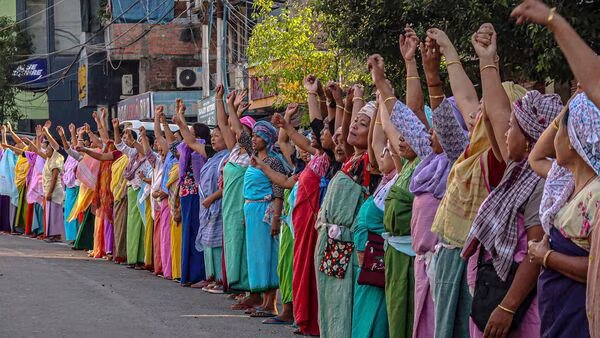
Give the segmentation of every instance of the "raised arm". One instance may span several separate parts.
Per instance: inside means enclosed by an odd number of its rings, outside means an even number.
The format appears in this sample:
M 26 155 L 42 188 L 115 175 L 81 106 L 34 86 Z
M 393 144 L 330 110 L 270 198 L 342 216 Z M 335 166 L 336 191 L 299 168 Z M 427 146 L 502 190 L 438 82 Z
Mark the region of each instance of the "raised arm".
M 61 126 L 57 126 L 56 129 L 59 136 L 63 145 L 63 147 L 65 150 L 70 149 L 70 145 L 65 135 L 64 128 Z
M 107 130 L 102 122 L 100 117 L 96 111 L 92 112 L 92 116 L 96 123 L 98 132 L 103 143 L 107 143 L 110 138 Z M 106 117 L 106 112 L 103 107 L 101 111 L 104 119 L 105 115 Z
M 511 112 L 511 103 L 503 87 L 498 68 L 495 62 L 497 51 L 497 46 L 496 42 L 497 36 L 493 26 L 488 23 L 484 23 L 472 37 L 472 43 L 476 52 L 479 56 L 480 62 L 482 89 L 482 94 L 484 101 L 486 113 L 493 130 L 494 135 L 488 135 L 492 142 L 495 141 L 496 145 L 494 151 L 498 160 L 508 161 L 508 151 L 506 145 L 506 133 L 509 127 L 509 123 Z M 501 156 L 498 156 L 497 151 L 499 151 Z
M 52 126 L 52 122 L 48 121 L 47 120 L 43 130 L 44 131 L 44 135 L 50 144 L 50 145 L 52 148 L 52 149 L 56 150 L 60 149 L 60 145 L 58 143 L 50 133 L 50 127 Z
M 369 159 L 372 166 L 380 171 L 382 170 L 383 164 L 383 159 L 378 155 L 382 154 L 384 148 L 386 144 L 387 140 L 381 124 L 379 111 L 380 109 L 379 103 L 376 103 L 376 107 L 374 115 L 372 119 L 371 119 L 368 137 L 368 145 Z M 376 95 L 378 101 L 379 96 L 380 95 Z
M 362 97 L 364 93 L 364 88 L 360 85 L 355 85 L 349 89 L 345 101 L 343 114 L 342 131 L 341 140 L 345 150 L 346 154 L 351 154 L 354 152 L 354 148 L 347 141 L 351 123 L 352 123 L 357 115 L 358 111 L 365 105 L 364 101 L 360 100 L 354 101 L 354 97 Z
M 164 133 L 165 133 L 165 138 L 167 145 L 171 145 L 176 139 L 173 132 L 171 131 L 165 115 L 161 114 L 160 118 Z
M 345 112 L 347 100 L 345 103 L 343 97 L 342 91 L 340 87 L 336 82 L 330 81 L 327 86 L 332 95 L 333 101 L 330 105 L 335 105 L 335 109 L 334 116 L 335 116 L 334 131 L 341 127 L 344 121 Z M 350 95 L 353 89 L 349 89 L 348 95 Z
M 415 58 L 417 47 L 419 44 L 419 40 L 413 29 L 408 24 L 405 28 L 405 35 L 401 34 L 399 38 L 399 43 L 400 51 L 404 59 L 406 66 L 406 79 L 407 83 L 406 90 L 406 105 L 414 112 L 424 125 L 428 128 L 428 122 L 424 110 L 424 100 L 418 69 L 417 63 Z
M 235 136 L 236 143 L 240 136 L 242 129 L 242 125 L 240 121 L 239 122 L 240 117 L 238 115 L 239 105 L 236 107 L 235 103 L 243 101 L 238 98 L 243 94 L 238 95 L 234 90 L 230 97 L 227 101 L 229 110 L 228 122 Z
M 247 90 L 243 90 L 239 92 L 238 92 L 234 100 L 233 105 L 234 110 L 238 118 L 241 118 L 243 113 L 246 110 L 240 110 L 240 106 L 245 103 L 247 104 L 247 108 L 249 106 L 248 102 L 245 101 L 247 97 Z
M 40 150 L 37 146 L 37 145 L 27 138 L 23 138 L 22 140 L 28 145 L 29 150 L 33 151 L 34 152 L 39 156 L 40 156 L 45 159 L 47 159 L 47 157 L 45 153 L 41 151 Z
M 368 58 L 367 64 L 376 87 L 379 92 L 380 106 L 380 119 L 387 138 L 396 152 L 399 153 L 399 140 L 400 134 L 392 124 L 390 118 L 390 114 L 393 110 L 397 100 L 394 94 L 392 86 L 385 77 L 385 66 L 383 58 L 379 54 L 374 54 Z
M 430 106 L 432 110 L 435 110 L 443 100 L 445 96 L 444 94 L 443 83 L 440 77 L 439 70 L 441 59 L 441 55 L 439 50 L 439 46 L 436 45 L 435 41 L 427 37 L 425 43 L 421 43 L 420 48 L 423 66 L 428 88 Z
M 3 125 L 1 126 L 2 140 L 2 144 L 8 144 L 6 136 L 6 129 L 7 129 L 5 125 Z
M 312 147 L 310 140 L 303 135 L 296 131 L 291 124 L 283 117 L 278 113 L 274 113 L 272 120 L 273 124 L 277 127 L 284 130 L 293 143 L 301 149 L 308 152 L 313 155 L 315 155 L 318 153 L 316 149 Z
M 223 103 L 224 87 L 221 83 L 216 88 L 216 95 L 215 99 L 216 103 L 216 111 L 217 123 L 223 137 L 225 144 L 230 151 L 235 146 L 236 142 L 235 138 L 229 126 L 224 101 Z M 235 90 L 226 97 L 229 102 L 230 95 L 235 95 Z
M 206 149 L 205 144 L 198 142 L 192 133 L 189 129 L 185 121 L 182 121 L 180 116 L 174 116 L 173 121 L 179 126 L 180 132 L 186 145 L 194 151 L 202 156 L 207 157 Z
M 19 145 L 23 145 L 23 142 L 19 136 L 13 131 L 12 126 L 9 122 L 7 125 L 8 131 L 10 133 L 11 137 L 15 143 L 15 147 L 19 147 Z
M 600 106 L 600 58 L 597 53 L 592 50 L 570 25 L 564 17 L 557 13 L 555 9 L 551 9 L 541 1 L 537 0 L 527 0 L 513 10 L 511 16 L 517 18 L 517 23 L 520 24 L 529 21 L 539 24 L 545 25 L 552 31 L 559 46 L 564 54 L 575 77 L 579 82 L 583 90 L 596 106 Z
M 288 162 L 288 163 L 292 163 L 292 156 L 294 152 L 294 146 L 290 143 L 290 139 L 287 133 L 284 128 L 278 128 L 278 143 L 280 147 L 282 153 Z M 297 103 L 291 103 L 287 106 L 284 118 L 288 124 L 291 124 L 291 120 L 298 111 L 298 107 L 299 107 Z
M 162 115 L 164 110 L 164 106 L 162 105 L 157 106 L 155 109 L 153 121 L 155 140 L 162 148 L 163 149 L 168 149 L 168 145 L 165 140 L 161 127 L 160 121 L 161 115 Z
M 91 143 L 102 144 L 102 142 L 98 137 L 98 136 L 91 131 L 91 128 L 89 124 L 85 123 L 84 125 L 85 131 L 90 139 L 90 141 Z
M 556 158 L 556 154 L 554 146 L 554 139 L 560 127 L 560 121 L 563 117 L 563 113 L 561 113 L 542 134 L 530 152 L 528 158 L 529 163 L 532 169 L 541 177 L 546 178 L 552 166 L 552 160 L 550 159 Z
M 95 159 L 99 161 L 110 161 L 114 160 L 114 156 L 112 152 L 106 153 L 100 153 L 85 147 L 77 147 L 76 149 L 79 153 L 86 154 Z
M 475 121 L 471 121 L 475 118 L 475 114 L 479 109 L 479 100 L 473 84 L 462 67 L 458 53 L 446 34 L 442 31 L 433 27 L 427 31 L 428 37 L 436 42 L 439 47 L 441 52 L 445 57 L 445 64 L 446 64 L 452 92 L 458 107 L 465 121 L 469 121 L 467 125 L 470 131 L 475 124 Z
M 119 124 L 120 122 L 118 118 L 113 118 L 112 121 L 114 136 L 114 142 L 115 144 L 119 144 L 122 143 L 121 133 L 119 128 Z
M 144 156 L 146 156 L 151 150 L 152 152 L 146 132 L 146 129 L 142 126 L 139 128 L 141 145 L 141 149 L 140 153 Z
M 77 146 L 78 139 L 77 134 L 77 129 L 75 125 L 76 124 L 70 123 L 68 127 L 70 135 L 70 147 L 73 148 Z

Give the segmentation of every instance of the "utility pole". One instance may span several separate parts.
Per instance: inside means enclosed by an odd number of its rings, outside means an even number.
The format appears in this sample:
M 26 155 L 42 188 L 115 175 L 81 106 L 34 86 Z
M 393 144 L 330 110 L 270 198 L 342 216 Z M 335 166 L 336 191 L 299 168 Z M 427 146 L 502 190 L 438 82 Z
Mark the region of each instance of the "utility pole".
M 224 32 L 223 28 L 223 4 L 222 0 L 217 0 L 216 3 L 217 25 L 217 43 L 216 60 L 217 58 L 216 66 L 217 70 L 216 83 L 218 84 L 220 83 L 224 84 L 223 63 L 224 65 L 223 54 L 223 36 Z
M 204 99 L 210 96 L 210 68 L 209 57 L 210 41 L 208 21 L 209 21 L 209 5 L 208 1 L 203 1 L 202 5 L 203 9 L 202 28 L 202 69 L 202 95 Z

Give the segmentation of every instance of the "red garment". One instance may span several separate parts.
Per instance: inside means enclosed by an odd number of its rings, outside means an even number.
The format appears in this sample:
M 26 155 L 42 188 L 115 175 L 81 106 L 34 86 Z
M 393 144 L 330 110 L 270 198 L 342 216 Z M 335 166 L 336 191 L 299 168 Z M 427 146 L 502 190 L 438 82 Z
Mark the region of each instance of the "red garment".
M 27 204 L 26 220 L 25 233 L 27 235 L 31 235 L 32 233 L 32 227 L 33 217 L 34 205 L 32 204 Z
M 319 208 L 320 188 L 321 177 L 317 175 L 311 169 L 305 169 L 300 176 L 296 203 L 292 216 L 295 235 L 294 245 L 293 276 L 292 288 L 295 320 L 300 332 L 304 334 L 319 336 L 317 289 L 314 256 L 318 234 L 314 226 Z

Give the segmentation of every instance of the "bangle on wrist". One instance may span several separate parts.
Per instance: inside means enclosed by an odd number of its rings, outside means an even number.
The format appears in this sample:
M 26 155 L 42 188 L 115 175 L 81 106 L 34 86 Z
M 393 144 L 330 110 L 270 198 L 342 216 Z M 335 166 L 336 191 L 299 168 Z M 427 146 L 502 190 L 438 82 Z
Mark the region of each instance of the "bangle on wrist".
M 420 80 L 420 77 L 418 76 L 407 76 L 406 80 L 408 81 L 409 80 Z
M 445 95 L 430 95 L 428 96 L 432 99 L 441 99 L 445 98 Z
M 353 101 L 357 101 L 358 100 L 363 101 L 365 100 L 361 97 L 355 97 L 351 100 Z
M 318 97 L 318 93 L 314 91 L 307 91 L 307 94 L 310 95 L 314 95 Z
M 480 68 L 480 72 L 482 72 L 487 69 L 492 69 L 492 68 L 496 70 L 497 71 L 498 71 L 498 67 L 494 64 L 490 64 L 485 66 L 484 66 Z
M 548 16 L 546 24 L 548 25 L 549 24 L 553 21 L 556 11 L 556 7 L 554 7 L 550 9 L 550 12 Z
M 512 310 L 505 307 L 500 304 L 497 307 L 502 310 L 512 315 L 516 314 L 514 313 L 516 312 Z
M 384 104 L 386 104 L 389 100 L 393 100 L 397 98 L 396 97 L 392 95 L 392 96 L 389 97 L 384 100 Z
M 345 108 L 344 107 L 340 105 L 336 105 L 337 110 L 338 109 L 345 110 Z
M 543 258 L 542 262 L 542 266 L 545 268 L 547 268 L 547 261 L 550 255 L 551 254 L 555 251 L 551 249 L 547 251 Z
M 556 119 L 554 119 L 552 123 L 551 122 L 551 126 L 556 130 L 559 130 L 559 123 L 558 118 Z
M 446 66 L 447 68 L 452 65 L 461 65 L 461 62 L 457 60 L 453 60 L 455 61 L 448 61 L 446 62 Z

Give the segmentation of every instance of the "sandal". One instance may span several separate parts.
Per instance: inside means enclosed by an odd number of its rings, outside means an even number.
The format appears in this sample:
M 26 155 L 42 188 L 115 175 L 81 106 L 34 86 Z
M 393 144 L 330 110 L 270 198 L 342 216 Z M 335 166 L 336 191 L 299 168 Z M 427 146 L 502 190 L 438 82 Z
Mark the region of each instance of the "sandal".
M 250 315 L 251 318 L 271 318 L 276 316 L 276 314 L 270 312 L 264 311 L 258 311 L 257 309 L 257 311 L 251 314 Z
M 244 303 L 237 303 L 233 305 L 231 305 L 230 309 L 233 310 L 244 310 L 251 309 L 255 308 L 251 305 Z
M 264 308 L 261 306 L 257 306 L 250 308 L 245 311 L 245 314 L 250 314 L 254 313 L 258 311 L 264 311 Z
M 262 320 L 262 324 L 267 324 L 284 325 L 289 325 L 293 324 L 293 321 L 285 321 L 278 318 L 280 317 L 274 316 L 276 317 L 269 318 L 263 321 Z

